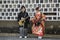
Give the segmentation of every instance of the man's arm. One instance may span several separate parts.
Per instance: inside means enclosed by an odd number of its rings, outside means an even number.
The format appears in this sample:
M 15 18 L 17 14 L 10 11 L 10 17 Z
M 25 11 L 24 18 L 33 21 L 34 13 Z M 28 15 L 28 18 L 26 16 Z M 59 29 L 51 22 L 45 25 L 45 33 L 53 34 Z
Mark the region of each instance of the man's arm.
M 27 12 L 26 14 L 27 20 L 31 19 L 30 18 Z
M 21 13 L 19 13 L 18 16 L 18 23 L 20 19 L 21 21 Z

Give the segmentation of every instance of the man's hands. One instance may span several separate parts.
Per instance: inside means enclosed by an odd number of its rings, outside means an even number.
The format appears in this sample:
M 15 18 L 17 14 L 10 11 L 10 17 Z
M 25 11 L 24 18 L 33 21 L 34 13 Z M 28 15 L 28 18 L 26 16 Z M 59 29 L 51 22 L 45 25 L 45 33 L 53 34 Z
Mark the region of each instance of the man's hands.
M 21 17 L 21 20 L 24 20 L 26 18 Z

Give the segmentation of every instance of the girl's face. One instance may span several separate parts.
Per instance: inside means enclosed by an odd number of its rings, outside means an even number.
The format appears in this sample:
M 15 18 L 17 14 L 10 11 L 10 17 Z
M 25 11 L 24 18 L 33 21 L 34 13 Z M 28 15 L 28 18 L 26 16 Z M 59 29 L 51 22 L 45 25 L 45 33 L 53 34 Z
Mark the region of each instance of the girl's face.
M 39 12 L 39 10 L 36 10 L 36 12 Z
M 35 17 L 38 19 L 40 19 L 40 14 L 38 12 Z
M 22 8 L 21 11 L 24 12 L 25 10 L 25 8 Z

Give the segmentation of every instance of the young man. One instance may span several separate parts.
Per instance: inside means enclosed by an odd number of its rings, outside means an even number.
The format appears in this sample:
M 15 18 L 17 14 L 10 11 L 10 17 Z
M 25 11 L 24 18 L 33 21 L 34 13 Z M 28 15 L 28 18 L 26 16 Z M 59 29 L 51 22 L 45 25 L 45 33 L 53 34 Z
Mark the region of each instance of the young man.
M 20 13 L 18 15 L 18 20 L 20 33 L 20 38 L 24 37 L 27 38 L 28 27 L 28 23 L 30 18 L 27 12 L 26 13 L 26 8 L 23 6 L 22 5 Z

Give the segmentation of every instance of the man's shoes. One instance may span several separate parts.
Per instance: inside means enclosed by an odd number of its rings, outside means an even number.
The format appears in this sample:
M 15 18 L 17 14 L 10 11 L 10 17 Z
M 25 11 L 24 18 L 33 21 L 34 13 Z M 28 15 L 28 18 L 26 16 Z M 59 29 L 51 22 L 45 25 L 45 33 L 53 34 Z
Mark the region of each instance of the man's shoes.
M 27 38 L 27 36 L 23 37 L 26 38 Z
M 23 38 L 21 35 L 19 38 Z M 27 38 L 27 36 L 24 36 L 24 38 Z
M 21 38 L 22 38 L 22 36 L 18 37 Z

